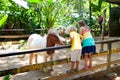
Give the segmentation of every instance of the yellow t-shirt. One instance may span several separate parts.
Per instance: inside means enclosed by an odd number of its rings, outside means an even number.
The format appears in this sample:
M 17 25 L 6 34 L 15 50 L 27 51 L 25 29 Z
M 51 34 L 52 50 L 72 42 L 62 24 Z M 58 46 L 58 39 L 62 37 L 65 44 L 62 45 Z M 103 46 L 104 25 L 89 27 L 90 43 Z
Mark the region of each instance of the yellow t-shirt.
M 71 32 L 70 33 L 70 38 L 72 39 L 71 42 L 71 50 L 80 49 L 82 49 L 80 37 L 82 36 L 80 34 L 74 31 L 73 31 Z

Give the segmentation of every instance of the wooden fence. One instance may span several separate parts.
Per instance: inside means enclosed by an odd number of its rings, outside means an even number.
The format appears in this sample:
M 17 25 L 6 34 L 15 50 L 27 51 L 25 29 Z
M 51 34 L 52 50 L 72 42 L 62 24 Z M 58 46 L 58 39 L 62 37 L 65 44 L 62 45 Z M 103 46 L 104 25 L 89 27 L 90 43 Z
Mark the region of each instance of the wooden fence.
M 111 55 L 112 53 L 116 53 L 120 52 L 120 48 L 116 49 L 112 49 L 112 46 L 111 46 L 113 42 L 117 42 L 120 41 L 119 37 L 118 39 L 112 39 L 108 40 L 96 41 L 96 44 L 100 44 L 103 43 L 109 45 L 107 46 L 108 50 L 103 52 L 99 52 L 93 55 L 93 57 L 97 57 L 105 55 L 107 55 L 107 63 L 102 64 L 95 66 L 93 66 L 93 68 L 86 70 L 78 70 L 80 71 L 73 73 L 75 74 L 72 74 L 73 75 L 86 72 L 87 71 L 89 71 L 105 67 L 106 65 L 107 67 L 107 69 L 106 69 L 109 74 L 111 71 L 111 66 L 110 66 L 111 64 L 120 63 L 120 60 L 111 61 Z M 43 69 L 43 68 L 55 65 L 59 65 L 61 64 L 68 63 L 70 62 L 70 58 L 66 58 L 64 59 L 58 60 L 56 61 L 46 62 L 38 64 L 29 65 L 17 68 L 5 70 L 0 71 L 0 76 L 4 76 L 8 74 L 14 74 L 26 72 L 31 71 Z M 40 52 L 53 49 L 57 50 L 60 49 L 66 48 L 70 48 L 70 45 L 63 45 L 65 46 L 55 47 L 50 47 L 43 49 L 28 50 L 24 51 L 16 52 L 4 53 L 2 54 L 1 52 L 0 57 L 4 57 L 17 55 L 26 54 L 31 54 L 33 52 Z M 47 80 L 54 80 L 63 79 L 63 78 L 71 76 L 72 75 L 70 74 L 60 74 L 62 75 L 52 77 L 52 76 L 48 78 L 45 79 Z
M 3 30 L 0 30 L 0 40 L 3 41 L 7 41 L 11 40 L 15 41 L 14 40 L 22 39 L 26 39 L 31 35 L 29 34 L 36 33 L 43 35 L 46 29 L 37 29 L 30 31 L 32 30 L 24 29 L 7 29 Z

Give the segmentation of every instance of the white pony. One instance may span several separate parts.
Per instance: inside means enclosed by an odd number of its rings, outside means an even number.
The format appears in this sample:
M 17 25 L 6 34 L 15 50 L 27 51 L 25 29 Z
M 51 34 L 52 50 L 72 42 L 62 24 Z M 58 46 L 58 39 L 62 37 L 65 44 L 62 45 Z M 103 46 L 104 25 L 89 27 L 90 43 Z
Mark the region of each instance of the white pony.
M 56 45 L 54 44 L 58 44 L 63 45 L 66 40 L 58 34 L 58 33 L 57 29 L 51 29 L 48 31 L 48 35 L 46 35 L 42 36 L 38 34 L 34 34 L 30 35 L 30 37 L 28 39 L 27 44 L 27 48 L 30 49 L 40 49 L 48 47 L 52 47 Z M 30 63 L 31 65 L 34 59 L 36 64 L 38 62 L 37 59 L 38 54 L 43 56 L 44 62 L 46 62 L 49 56 L 50 60 L 54 59 L 53 58 L 53 56 L 54 50 L 48 50 L 50 51 L 38 52 L 40 53 L 30 54 L 29 64 Z

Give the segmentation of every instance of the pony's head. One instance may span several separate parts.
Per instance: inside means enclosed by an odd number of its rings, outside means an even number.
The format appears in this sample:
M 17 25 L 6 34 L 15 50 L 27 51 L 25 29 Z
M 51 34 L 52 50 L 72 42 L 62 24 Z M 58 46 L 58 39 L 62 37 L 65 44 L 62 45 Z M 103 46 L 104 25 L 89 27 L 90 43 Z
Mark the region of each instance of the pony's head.
M 55 35 L 57 37 L 56 40 L 58 37 L 58 41 L 60 41 L 60 43 L 64 44 L 66 41 L 66 39 L 59 35 L 58 30 L 56 29 L 49 29 L 48 31 L 48 35 L 51 34 Z M 58 42 L 57 43 L 58 45 Z
M 47 37 L 47 43 L 46 47 L 51 47 L 55 46 L 55 44 L 63 45 L 63 41 L 62 40 L 61 41 L 59 37 L 54 34 L 48 34 Z M 53 54 L 55 51 L 56 50 L 48 50 L 47 53 L 49 55 Z
M 57 30 L 60 36 L 65 36 L 65 29 L 66 31 L 65 27 L 61 26 L 57 28 Z

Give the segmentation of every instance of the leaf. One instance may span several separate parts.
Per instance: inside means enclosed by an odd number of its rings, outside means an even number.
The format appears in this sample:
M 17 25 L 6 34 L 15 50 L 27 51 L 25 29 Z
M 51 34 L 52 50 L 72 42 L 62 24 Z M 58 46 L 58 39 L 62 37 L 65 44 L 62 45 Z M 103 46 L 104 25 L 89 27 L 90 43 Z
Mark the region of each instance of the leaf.
M 6 21 L 8 17 L 8 15 L 4 16 L 0 21 L 0 27 L 5 24 Z
M 38 0 L 28 0 L 28 2 L 32 3 L 36 3 L 40 1 Z
M 102 8 L 97 5 L 92 3 L 91 5 L 92 7 L 93 12 L 101 11 L 99 10 Z
M 3 79 L 4 80 L 10 80 L 10 74 L 6 75 Z
M 54 1 L 52 0 L 48 0 L 49 3 L 52 3 Z
M 43 0 L 28 0 L 29 3 L 38 3 L 40 6 L 42 4 Z

